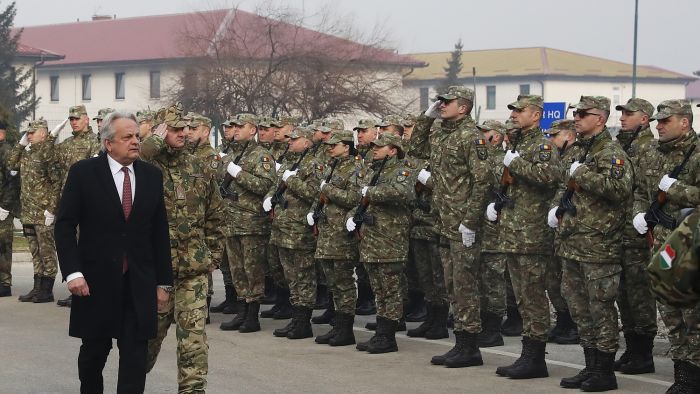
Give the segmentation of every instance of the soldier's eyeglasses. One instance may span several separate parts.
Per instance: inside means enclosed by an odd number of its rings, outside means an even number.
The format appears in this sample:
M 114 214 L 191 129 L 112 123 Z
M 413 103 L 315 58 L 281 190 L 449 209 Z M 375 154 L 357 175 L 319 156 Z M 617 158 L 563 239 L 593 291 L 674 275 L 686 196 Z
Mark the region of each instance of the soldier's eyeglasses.
M 580 111 L 574 111 L 573 113 L 574 117 L 578 116 L 580 118 L 584 118 L 589 115 L 603 116 L 600 114 L 594 113 L 578 110 Z

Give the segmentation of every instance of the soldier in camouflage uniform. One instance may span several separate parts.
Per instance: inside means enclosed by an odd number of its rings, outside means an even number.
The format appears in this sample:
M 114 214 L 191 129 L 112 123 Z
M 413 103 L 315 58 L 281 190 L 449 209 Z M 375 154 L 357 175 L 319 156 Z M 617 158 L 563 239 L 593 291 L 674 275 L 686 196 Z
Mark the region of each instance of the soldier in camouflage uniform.
M 657 328 L 656 303 L 651 290 L 646 270 L 650 257 L 649 249 L 644 240 L 635 230 L 632 224 L 634 214 L 633 209 L 634 196 L 631 196 L 625 206 L 627 210 L 627 218 L 622 240 L 622 269 L 617 303 L 621 318 L 626 345 L 625 351 L 614 365 L 615 369 L 627 374 L 651 373 L 655 371 L 652 351 Z M 638 166 L 641 157 L 646 155 L 654 138 L 649 126 L 649 120 L 654 111 L 653 105 L 644 99 L 632 98 L 624 105 L 619 105 L 615 108 L 623 113 L 620 118 L 622 127 L 616 138 L 628 155 L 636 177 L 642 176 Z
M 264 278 L 266 250 L 270 231 L 269 217 L 262 208 L 262 200 L 276 180 L 274 161 L 269 151 L 258 145 L 254 140 L 257 130 L 258 119 L 254 114 L 243 113 L 237 115 L 232 121 L 236 145 L 242 145 L 235 158 L 231 153 L 223 158 L 222 172 L 226 173 L 223 187 L 227 194 L 226 200 L 230 221 L 230 236 L 226 238 L 226 249 L 233 279 L 240 300 L 246 303 L 244 308 L 232 320 L 221 325 L 222 330 L 237 330 L 243 333 L 260 331 L 259 314 L 260 302 L 264 295 Z
M 410 140 L 413 131 L 415 127 L 417 118 L 415 114 L 409 113 L 402 117 L 402 124 L 404 131 L 403 137 L 406 141 Z
M 356 296 L 353 272 L 359 257 L 357 241 L 354 237 L 349 236 L 345 227 L 346 215 L 350 210 L 356 207 L 360 199 L 361 182 L 365 174 L 355 160 L 353 136 L 351 132 L 335 132 L 324 144 L 328 149 L 328 155 L 334 160 L 330 165 L 316 161 L 317 170 L 323 174 L 320 189 L 321 197 L 325 203 L 320 217 L 314 217 L 314 212 L 319 201 L 316 201 L 307 217 L 307 223 L 318 226 L 318 234 L 315 258 L 320 261 L 330 290 L 333 297 L 334 308 L 336 312 L 336 325 L 327 333 L 316 337 L 315 342 L 335 346 L 349 345 L 356 342 L 352 328 L 356 302 Z M 326 181 L 332 170 L 332 177 Z
M 276 161 L 283 158 L 289 146 L 289 137 L 288 137 L 299 123 L 297 118 L 290 116 L 284 116 L 279 119 L 275 119 L 274 123 L 277 127 L 274 143 L 271 152 Z
M 15 217 L 19 217 L 19 203 L 20 181 L 16 171 L 13 171 L 9 166 L 9 155 L 12 148 L 6 140 L 6 126 L 0 123 L 0 297 L 4 297 L 11 296 L 12 277 L 11 272 L 12 255 L 13 233 L 14 229 L 13 220 Z
M 667 100 L 657 106 L 657 112 L 653 118 L 657 121 L 658 141 L 653 141 L 645 154 L 639 158 L 639 176 L 635 177 L 634 228 L 643 235 L 653 228 L 646 221 L 645 214 L 653 201 L 657 200 L 659 192 L 663 191 L 666 196 L 666 203 L 660 210 L 676 222 L 684 209 L 697 207 L 700 203 L 700 150 L 697 146 L 700 142 L 692 126 L 693 115 L 690 103 L 686 100 Z M 674 362 L 675 383 L 669 391 L 673 393 L 700 392 L 698 378 L 700 371 L 700 305 L 688 308 L 680 308 L 659 303 L 658 308 L 665 325 L 669 329 L 670 355 Z M 672 231 L 675 223 L 659 223 L 653 229 L 653 242 L 653 249 L 655 253 Z M 682 162 L 691 149 L 694 149 L 687 163 L 678 176 L 674 178 L 670 176 L 671 171 Z M 668 266 L 672 265 L 673 253 L 666 251 Z
M 557 213 L 558 205 L 552 208 L 547 215 L 547 222 L 551 228 L 557 228 L 556 256 L 560 258 L 562 266 L 562 287 L 566 302 L 579 329 L 581 346 L 584 350 L 586 367 L 573 377 L 562 379 L 560 385 L 567 388 L 580 388 L 584 391 L 605 391 L 617 388 L 613 365 L 619 341 L 617 312 L 614 304 L 618 289 L 621 271 L 621 244 L 626 215 L 619 207 L 628 201 L 632 193 L 633 173 L 632 167 L 623 149 L 613 141 L 605 125 L 609 117 L 610 99 L 600 96 L 582 96 L 579 103 L 575 105 L 574 117 L 576 130 L 590 149 L 583 163 L 576 161 L 571 164 L 567 175 L 577 186 L 571 202 L 576 208 L 575 212 L 568 211 Z M 553 204 L 560 204 L 565 192 L 562 188 Z
M 136 115 L 137 122 L 139 126 L 139 139 L 142 141 L 149 137 L 152 133 L 154 125 L 154 121 L 155 113 L 149 110 L 144 110 L 142 111 L 138 111 Z
M 11 151 L 7 160 L 9 169 L 19 172 L 21 183 L 21 197 L 22 211 L 21 218 L 24 234 L 27 239 L 32 256 L 34 272 L 34 288 L 27 294 L 19 297 L 20 302 L 32 302 L 39 303 L 50 302 L 54 300 L 52 290 L 57 270 L 57 260 L 53 230 L 54 214 L 57 208 L 61 185 L 61 180 L 53 167 L 52 156 L 52 142 L 48 137 L 47 121 L 40 119 L 31 122 L 28 130 L 17 145 Z
M 450 86 L 447 93 L 437 96 L 438 100 L 419 118 L 410 141 L 411 148 L 408 153 L 420 157 L 430 157 L 433 191 L 432 209 L 436 210 L 437 218 L 436 228 L 440 235 L 440 252 L 443 265 L 448 298 L 455 314 L 454 329 L 456 340 L 455 347 L 446 353 L 432 358 L 431 363 L 451 367 L 464 367 L 484 364 L 476 340 L 481 329 L 479 283 L 479 260 L 483 211 L 489 197 L 489 166 L 487 146 L 470 115 L 474 101 L 474 93 L 471 89 L 460 86 Z M 431 127 L 439 115 L 442 119 L 441 126 L 431 132 Z
M 359 216 L 355 210 L 349 212 L 345 227 L 350 233 L 354 232 L 360 239 L 359 249 L 360 260 L 367 269 L 372 288 L 375 289 L 377 309 L 377 322 L 376 333 L 368 342 L 358 344 L 358 349 L 367 351 L 372 354 L 398 351 L 395 335 L 399 322 L 403 315 L 404 267 L 408 257 L 408 245 L 410 226 L 410 204 L 415 199 L 413 169 L 409 170 L 404 161 L 404 149 L 400 137 L 389 133 L 380 135 L 372 144 L 374 162 L 370 170 L 363 178 L 361 193 L 364 201 L 369 203 L 364 215 Z M 377 182 L 373 184 L 367 180 L 376 178 Z M 357 227 L 363 224 L 362 228 Z
M 94 117 L 93 116 L 92 120 L 96 121 L 97 129 L 99 134 L 100 129 L 101 131 L 103 121 L 110 113 L 115 112 L 115 109 L 111 108 L 102 108 L 98 110 L 98 114 Z M 98 137 L 98 142 L 99 140 L 99 135 Z
M 161 128 L 143 142 L 144 150 L 156 154 L 141 157 L 160 169 L 163 174 L 164 197 L 168 218 L 174 281 L 174 296 L 169 297 L 167 310 L 158 313 L 157 337 L 149 341 L 147 359 L 147 372 L 153 368 L 170 325 L 174 322 L 176 326 L 178 378 L 178 393 L 204 393 L 206 389 L 208 368 L 208 348 L 205 324 L 207 314 L 208 274 L 217 268 L 221 262 L 221 243 L 223 222 L 219 214 L 223 207 L 216 180 L 216 173 L 212 167 L 187 150 L 184 129 L 187 124 L 178 108 L 174 106 L 168 109 L 165 115 L 166 128 Z

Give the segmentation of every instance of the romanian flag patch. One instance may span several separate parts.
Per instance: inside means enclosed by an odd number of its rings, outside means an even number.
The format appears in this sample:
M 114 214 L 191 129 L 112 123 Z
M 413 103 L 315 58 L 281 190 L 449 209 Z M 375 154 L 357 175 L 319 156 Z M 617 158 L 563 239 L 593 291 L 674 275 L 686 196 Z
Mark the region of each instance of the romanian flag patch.
M 270 157 L 266 156 L 263 156 L 262 158 L 262 162 L 269 162 L 271 161 Z
M 613 157 L 612 162 L 613 165 L 622 166 L 624 165 L 624 160 L 622 159 L 618 159 L 614 158 Z
M 486 145 L 486 140 L 484 139 L 477 139 L 474 141 L 475 145 L 479 146 Z
M 540 151 L 551 151 L 552 149 L 552 145 L 550 144 L 548 144 L 544 143 L 546 144 L 541 144 L 539 148 L 540 148 Z

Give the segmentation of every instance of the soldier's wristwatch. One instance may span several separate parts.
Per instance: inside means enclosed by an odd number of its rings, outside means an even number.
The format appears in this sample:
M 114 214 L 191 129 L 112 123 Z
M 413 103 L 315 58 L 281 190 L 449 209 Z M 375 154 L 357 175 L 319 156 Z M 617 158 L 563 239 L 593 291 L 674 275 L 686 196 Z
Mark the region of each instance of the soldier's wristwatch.
M 174 287 L 169 285 L 158 285 L 157 287 L 166 291 L 167 292 L 172 293 L 174 291 Z

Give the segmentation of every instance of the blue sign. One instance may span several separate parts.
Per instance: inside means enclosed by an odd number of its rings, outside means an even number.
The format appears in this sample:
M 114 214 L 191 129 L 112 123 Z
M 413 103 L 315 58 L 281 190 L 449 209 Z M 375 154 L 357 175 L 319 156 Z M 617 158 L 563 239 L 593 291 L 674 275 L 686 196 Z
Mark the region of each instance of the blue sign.
M 540 127 L 544 130 L 546 130 L 550 128 L 553 121 L 558 120 L 564 119 L 566 114 L 566 103 L 562 102 L 544 102 L 543 105 L 543 111 L 542 118 L 540 123 Z

